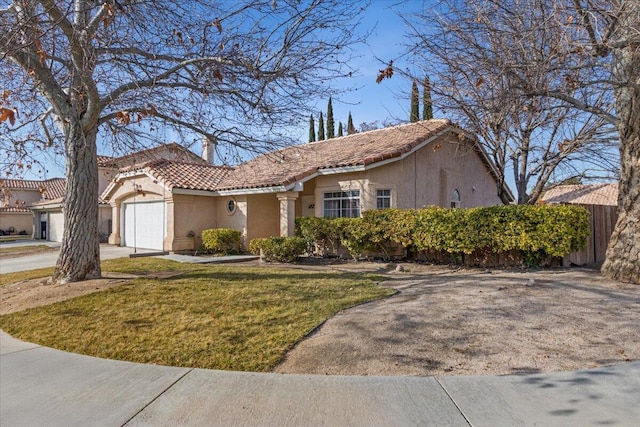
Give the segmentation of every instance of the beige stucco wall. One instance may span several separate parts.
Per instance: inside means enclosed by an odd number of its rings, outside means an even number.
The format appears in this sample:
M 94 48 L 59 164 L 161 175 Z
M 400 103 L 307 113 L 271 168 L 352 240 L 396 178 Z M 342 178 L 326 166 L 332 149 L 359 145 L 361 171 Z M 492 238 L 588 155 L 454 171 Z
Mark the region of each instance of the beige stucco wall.
M 432 206 L 450 207 L 452 191 L 457 188 L 461 196 L 460 208 L 503 204 L 497 195 L 496 184 L 478 154 L 469 147 L 458 143 L 457 138 L 453 137 L 430 144 L 401 160 L 361 172 L 319 176 L 315 180 L 315 216 L 323 216 L 323 193 L 333 191 L 360 190 L 361 210 L 376 209 L 376 190 L 381 189 L 391 189 L 391 206 L 402 209 Z
M 98 167 L 98 192 L 100 195 L 104 191 L 111 181 L 115 178 L 118 173 L 117 169 Z
M 32 235 L 33 231 L 33 214 L 30 212 L 25 213 L 11 212 L 4 212 L 0 214 L 0 229 L 7 230 L 12 226 L 15 230 L 15 235 L 21 231 L 26 231 L 28 235 Z
M 42 200 L 41 193 L 37 190 L 29 190 L 7 189 L 2 188 L 0 196 L 0 207 L 26 207 L 33 203 Z
M 247 196 L 241 195 L 236 196 L 224 196 L 216 197 L 217 228 L 229 228 L 241 231 L 243 235 L 243 246 L 248 249 L 247 230 L 247 217 L 248 209 Z M 234 200 L 236 204 L 236 208 L 233 213 L 229 213 L 226 208 L 227 204 L 230 199 Z
M 172 198 L 174 211 L 172 217 L 173 223 L 173 227 L 168 224 L 169 228 L 173 228 L 174 238 L 174 246 L 177 247 L 192 231 L 194 235 L 194 249 L 200 248 L 202 244 L 202 231 L 207 229 L 216 228 L 217 224 L 217 220 L 216 197 L 201 196 L 174 194 Z
M 276 194 L 260 194 L 247 196 L 247 243 L 256 238 L 271 237 L 280 235 L 280 203 L 277 198 Z

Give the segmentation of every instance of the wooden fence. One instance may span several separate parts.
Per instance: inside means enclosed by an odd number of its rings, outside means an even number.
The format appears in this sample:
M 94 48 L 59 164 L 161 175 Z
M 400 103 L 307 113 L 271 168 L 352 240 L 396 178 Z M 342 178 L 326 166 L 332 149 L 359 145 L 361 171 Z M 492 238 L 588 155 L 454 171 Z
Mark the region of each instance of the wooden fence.
M 591 233 L 587 240 L 586 246 L 583 250 L 571 253 L 565 258 L 563 264 L 568 265 L 572 264 L 581 266 L 585 265 L 594 266 L 600 266 L 605 259 L 606 251 L 609 241 L 618 217 L 617 212 L 617 206 L 589 205 L 579 205 L 584 207 L 589 212 L 590 216 Z

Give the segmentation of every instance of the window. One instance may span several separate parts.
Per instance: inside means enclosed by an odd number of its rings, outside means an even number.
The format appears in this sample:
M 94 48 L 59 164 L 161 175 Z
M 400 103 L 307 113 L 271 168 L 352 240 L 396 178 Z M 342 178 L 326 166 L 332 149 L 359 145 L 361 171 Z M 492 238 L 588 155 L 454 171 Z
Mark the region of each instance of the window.
M 324 201 L 324 217 L 330 218 L 341 217 L 360 217 L 360 190 L 352 190 L 350 191 L 344 191 L 324 193 L 323 197 Z
M 451 203 L 450 207 L 453 208 L 459 208 L 460 206 L 461 201 L 461 197 L 459 192 L 456 188 L 452 191 L 451 198 Z
M 391 208 L 391 190 L 387 189 L 383 189 L 381 190 L 377 190 L 376 199 L 376 207 L 378 210 Z
M 234 199 L 229 199 L 227 202 L 226 207 L 227 213 L 230 215 L 234 214 L 236 209 L 236 203 Z

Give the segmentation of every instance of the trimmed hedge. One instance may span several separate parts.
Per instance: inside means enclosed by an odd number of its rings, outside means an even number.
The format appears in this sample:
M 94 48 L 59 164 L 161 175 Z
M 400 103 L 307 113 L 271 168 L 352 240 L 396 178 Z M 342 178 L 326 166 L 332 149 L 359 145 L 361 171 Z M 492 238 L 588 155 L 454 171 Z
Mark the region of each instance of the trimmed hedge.
M 231 254 L 240 252 L 240 249 L 242 245 L 242 231 L 225 228 L 218 228 L 216 229 L 211 229 L 203 230 L 202 235 L 202 245 L 204 249 L 210 252 L 217 253 Z
M 288 262 L 292 262 L 307 251 L 307 243 L 303 238 L 297 237 L 272 237 L 268 238 L 259 238 L 251 240 L 249 245 L 249 249 L 252 254 L 259 255 L 262 250 L 262 255 L 266 261 Z
M 589 233 L 589 214 L 583 207 L 563 205 L 511 205 L 464 209 L 450 209 L 435 207 L 416 210 L 401 210 L 393 209 L 364 211 L 362 218 L 341 218 L 335 219 L 313 218 L 299 218 L 296 223 L 297 230 L 310 247 L 325 246 L 326 236 L 338 236 L 341 243 L 355 259 L 367 253 L 389 259 L 395 248 L 402 247 L 409 253 L 419 252 L 448 254 L 450 259 L 460 262 L 467 255 L 482 253 L 490 254 L 519 253 L 525 266 L 533 266 L 583 248 Z M 317 236 L 323 237 L 320 241 L 313 239 Z

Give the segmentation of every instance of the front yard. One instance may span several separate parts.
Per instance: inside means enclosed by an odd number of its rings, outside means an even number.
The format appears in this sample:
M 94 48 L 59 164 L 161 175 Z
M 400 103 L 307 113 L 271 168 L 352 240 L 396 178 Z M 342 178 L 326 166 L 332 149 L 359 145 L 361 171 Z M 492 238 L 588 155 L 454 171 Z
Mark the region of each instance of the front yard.
M 100 357 L 138 362 L 177 366 L 252 371 L 270 371 L 292 346 L 322 322 L 344 308 L 392 294 L 392 290 L 377 286 L 375 276 L 331 271 L 310 271 L 291 268 L 189 265 L 151 258 L 111 260 L 103 262 L 103 270 L 125 277 L 129 274 L 142 275 L 135 279 L 101 279 L 94 284 L 119 281 L 108 289 L 51 304 L 11 313 L 0 317 L 0 328 L 17 338 L 63 350 Z M 0 278 L 5 285 L 0 290 L 3 294 L 2 304 L 11 304 L 11 298 L 4 298 L 16 287 L 28 288 L 29 282 L 15 283 L 20 280 L 31 280 L 31 287 L 55 288 L 50 285 L 34 283 L 34 273 L 26 272 L 23 277 L 18 274 Z M 87 287 L 86 283 L 65 285 L 69 287 Z
M 153 258 L 108 260 L 102 263 L 106 278 L 61 286 L 44 285 L 39 278 L 52 273 L 51 269 L 0 276 L 0 327 L 17 338 L 64 350 L 102 357 L 177 366 L 288 373 L 362 375 L 469 375 L 534 373 L 583 369 L 640 359 L 640 287 L 604 279 L 597 271 L 582 269 L 535 270 L 489 270 L 406 264 L 403 271 L 395 271 L 393 265 L 349 262 L 336 265 L 237 265 L 221 267 L 177 263 Z M 375 277 L 366 271 L 379 272 Z

